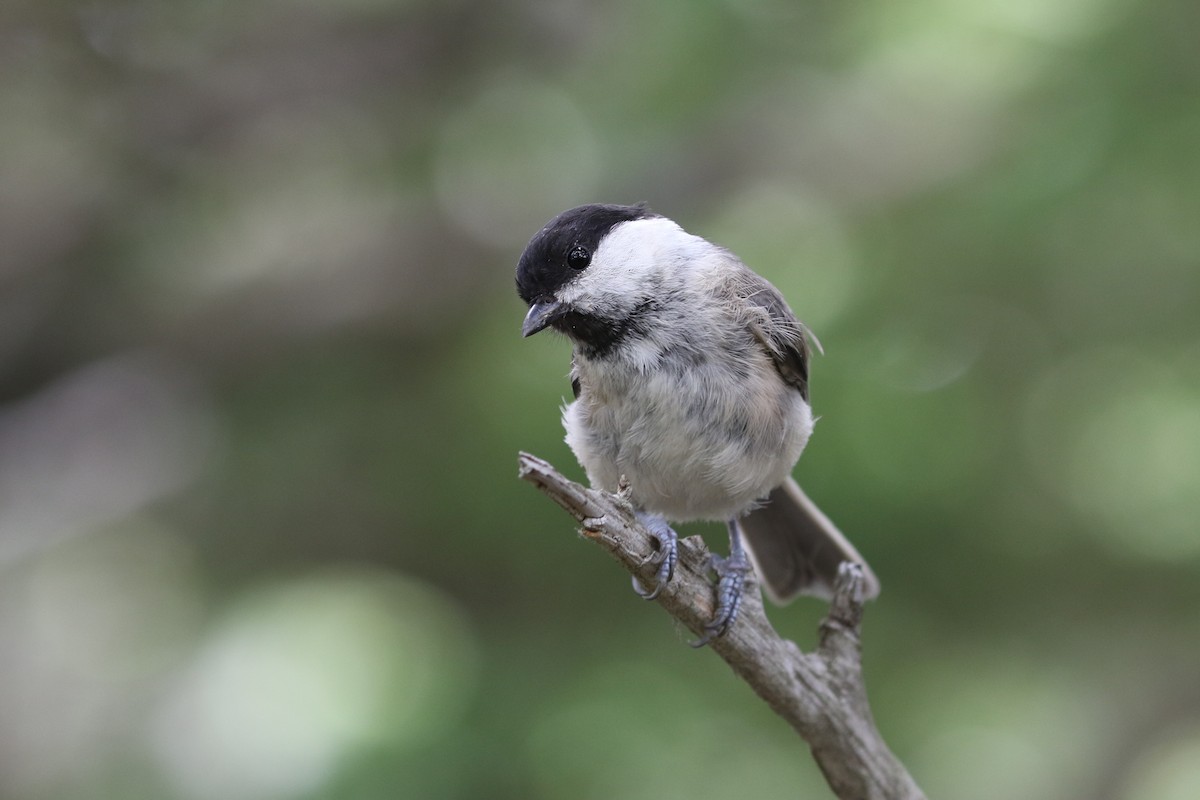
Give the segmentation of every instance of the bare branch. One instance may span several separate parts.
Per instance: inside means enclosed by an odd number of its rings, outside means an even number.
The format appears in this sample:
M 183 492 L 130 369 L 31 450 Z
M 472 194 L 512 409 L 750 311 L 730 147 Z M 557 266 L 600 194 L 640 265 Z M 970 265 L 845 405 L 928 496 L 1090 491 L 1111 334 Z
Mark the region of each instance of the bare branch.
M 861 669 L 860 624 L 863 612 L 862 591 L 863 576 L 859 568 L 849 563 L 842 565 L 829 615 L 822 623 L 818 650 L 804 654 L 795 643 L 780 637 L 767 620 L 758 591 L 746 593 L 737 623 L 710 646 L 754 691 L 806 741 L 835 795 L 843 800 L 923 800 L 924 795 L 879 734 L 869 708 Z M 582 535 L 598 544 L 646 586 L 653 576 L 654 537 L 639 524 L 624 498 L 581 486 L 560 474 L 548 462 L 526 453 L 519 454 L 519 474 L 566 510 L 582 525 Z M 698 536 L 680 540 L 680 560 L 674 576 L 655 601 L 673 617 L 698 635 L 713 615 L 714 591 L 708 575 L 708 549 Z

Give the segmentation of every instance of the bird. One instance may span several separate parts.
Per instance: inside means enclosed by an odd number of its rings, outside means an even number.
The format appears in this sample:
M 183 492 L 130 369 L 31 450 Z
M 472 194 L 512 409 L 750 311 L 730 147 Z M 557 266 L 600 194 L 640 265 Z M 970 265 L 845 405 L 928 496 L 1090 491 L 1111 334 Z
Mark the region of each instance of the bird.
M 529 306 L 520 331 L 526 338 L 549 328 L 566 336 L 573 346 L 570 379 L 574 399 L 561 412 L 567 442 L 594 487 L 613 493 L 623 486 L 638 518 L 657 541 L 654 582 L 649 588 L 634 577 L 634 590 L 652 600 L 671 582 L 678 560 L 678 535 L 670 524 L 701 520 L 726 522 L 730 555 L 711 557 L 710 567 L 717 577 L 714 614 L 693 646 L 702 646 L 725 634 L 736 622 L 749 575 L 755 572 L 769 597 L 780 605 L 801 594 L 830 599 L 841 562 L 850 561 L 862 567 L 864 600 L 879 594 L 880 582 L 858 551 L 790 476 L 813 431 L 814 418 L 809 399 L 810 362 L 815 339 L 775 287 L 728 250 L 689 232 L 645 204 L 586 204 L 561 212 L 531 237 L 515 268 L 517 294 Z

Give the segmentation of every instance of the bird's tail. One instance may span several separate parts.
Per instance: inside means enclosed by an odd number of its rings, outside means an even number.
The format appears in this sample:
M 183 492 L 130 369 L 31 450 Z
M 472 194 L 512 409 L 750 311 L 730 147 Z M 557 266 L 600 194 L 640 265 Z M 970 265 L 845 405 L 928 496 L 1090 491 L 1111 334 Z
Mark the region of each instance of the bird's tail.
M 791 477 L 771 492 L 764 504 L 736 521 L 759 577 L 769 597 L 777 603 L 785 603 L 801 594 L 831 599 L 838 568 L 843 561 L 851 561 L 861 566 L 864 573 L 864 599 L 871 599 L 879 594 L 880 584 L 870 567 L 854 547 L 806 495 Z

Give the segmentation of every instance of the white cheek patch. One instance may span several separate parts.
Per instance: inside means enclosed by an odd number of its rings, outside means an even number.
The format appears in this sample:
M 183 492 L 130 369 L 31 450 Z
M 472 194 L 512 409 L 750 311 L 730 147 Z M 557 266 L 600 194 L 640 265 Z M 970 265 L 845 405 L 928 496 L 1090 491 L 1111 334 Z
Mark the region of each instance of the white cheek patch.
M 694 249 L 705 242 L 682 230 L 677 224 L 667 218 L 652 218 L 625 222 L 616 225 L 601 241 L 589 266 L 559 292 L 559 299 L 586 311 L 615 312 L 629 309 L 666 280 L 675 275 L 695 256 Z

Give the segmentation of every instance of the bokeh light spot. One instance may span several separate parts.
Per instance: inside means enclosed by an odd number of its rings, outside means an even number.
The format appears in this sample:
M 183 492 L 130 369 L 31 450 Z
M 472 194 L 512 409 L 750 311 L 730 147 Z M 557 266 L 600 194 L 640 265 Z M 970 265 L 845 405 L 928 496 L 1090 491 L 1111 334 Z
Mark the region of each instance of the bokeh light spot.
M 1200 513 L 1200 412 L 1200 390 L 1169 359 L 1149 360 L 1123 348 L 1097 348 L 1048 369 L 1031 391 L 1026 412 L 1026 449 L 1041 481 L 1067 501 L 1089 524 L 1087 530 L 1123 552 L 1150 558 L 1169 560 L 1200 556 L 1200 543 L 1195 522 Z
M 333 775 L 342 758 L 372 746 L 401 746 L 437 735 L 455 722 L 471 692 L 475 668 L 475 643 L 455 603 L 425 584 L 381 572 L 355 571 L 310 576 L 269 586 L 239 600 L 212 634 L 172 696 L 167 699 L 154 726 L 155 745 L 164 769 L 186 796 L 200 798 L 292 797 L 314 789 Z
M 1194 800 L 1200 796 L 1200 727 L 1173 737 L 1153 747 L 1136 761 L 1127 779 L 1125 790 L 1118 795 L 1123 800 Z
M 120 521 L 87 537 L 63 542 L 26 559 L 23 570 L 0 571 L 0 715 L 0 796 L 45 796 L 46 790 L 86 774 L 99 759 L 122 748 L 127 741 L 125 725 L 113 725 L 113 716 L 124 714 L 184 659 L 202 622 L 202 595 L 193 551 L 189 543 L 175 531 L 153 518 L 138 517 Z
M 151 353 L 128 353 L 84 365 L 0 414 L 0 564 L 16 560 L 65 538 L 87 534 L 189 484 L 219 443 L 221 431 L 199 379 L 179 362 Z

